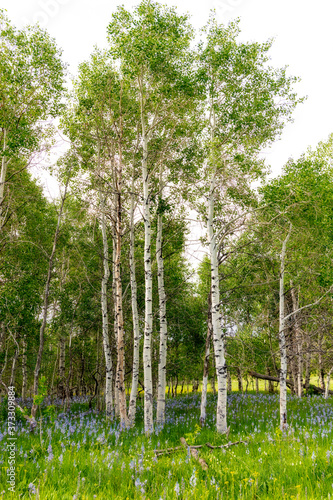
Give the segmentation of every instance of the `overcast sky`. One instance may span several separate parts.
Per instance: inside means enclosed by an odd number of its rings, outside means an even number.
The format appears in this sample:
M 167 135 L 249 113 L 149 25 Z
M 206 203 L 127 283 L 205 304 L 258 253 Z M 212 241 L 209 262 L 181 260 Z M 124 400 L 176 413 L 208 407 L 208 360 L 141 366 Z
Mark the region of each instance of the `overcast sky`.
M 208 17 L 210 9 L 214 8 L 219 21 L 224 22 L 240 17 L 241 21 L 242 39 L 250 41 L 263 41 L 274 36 L 275 41 L 271 51 L 271 64 L 277 66 L 289 65 L 289 74 L 301 77 L 302 82 L 296 85 L 299 95 L 308 95 L 307 101 L 299 106 L 294 115 L 294 122 L 287 126 L 281 139 L 270 149 L 266 151 L 268 163 L 272 166 L 273 173 L 277 175 L 289 157 L 297 158 L 309 145 L 315 146 L 320 140 L 325 140 L 333 130 L 332 53 L 333 43 L 333 2 L 329 0 L 233 0 L 208 0 L 194 2 L 190 0 L 164 0 L 164 4 L 177 5 L 180 12 L 190 12 L 194 26 L 198 28 L 204 24 Z M 106 27 L 112 13 L 120 2 L 128 8 L 139 3 L 133 0 L 34 0 L 0 0 L 0 5 L 6 9 L 9 18 L 18 27 L 38 21 L 54 36 L 62 49 L 64 60 L 69 63 L 71 73 L 75 74 L 78 63 L 88 58 L 94 45 L 106 46 Z

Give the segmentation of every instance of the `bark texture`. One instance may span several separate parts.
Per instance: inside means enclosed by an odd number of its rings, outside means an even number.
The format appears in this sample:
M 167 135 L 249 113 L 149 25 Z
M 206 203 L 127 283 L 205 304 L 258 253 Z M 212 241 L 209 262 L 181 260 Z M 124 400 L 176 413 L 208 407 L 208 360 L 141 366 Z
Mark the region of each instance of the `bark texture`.
M 287 378 L 287 354 L 285 328 L 285 297 L 284 286 L 285 264 L 286 251 L 287 245 L 291 232 L 291 225 L 288 234 L 283 242 L 280 260 L 279 295 L 279 341 L 281 365 L 280 372 L 280 427 L 282 430 L 286 428 L 287 424 L 287 386 L 286 382 Z
M 159 306 L 160 339 L 159 353 L 158 376 L 157 413 L 156 417 L 157 423 L 163 425 L 165 421 L 165 402 L 166 380 L 167 343 L 167 332 L 166 303 L 166 298 L 164 282 L 164 265 L 162 247 L 163 217 L 163 214 L 159 212 L 157 218 L 156 254 L 158 270 L 158 284 Z M 160 196 L 163 200 L 162 172 L 160 169 L 160 177 L 159 182 L 160 186 Z
M 101 207 L 102 211 L 101 218 L 101 227 L 103 243 L 103 275 L 101 285 L 101 301 L 102 323 L 102 334 L 106 373 L 105 386 L 105 405 L 107 418 L 113 418 L 113 407 L 112 386 L 113 378 L 112 359 L 109 332 L 108 310 L 107 297 L 107 286 L 110 274 L 108 245 L 106 225 L 105 209 L 104 202 Z
M 146 435 L 153 433 L 153 396 L 151 342 L 153 321 L 152 308 L 152 273 L 151 250 L 151 227 L 150 204 L 148 165 L 148 141 L 143 110 L 144 105 L 142 96 L 141 105 L 141 113 L 142 133 L 143 149 L 142 168 L 144 215 L 144 233 L 145 237 L 144 248 L 145 291 L 145 317 L 144 340 L 143 354 L 144 376 L 144 423 Z
M 221 324 L 220 299 L 218 264 L 218 251 L 215 237 L 213 224 L 214 216 L 214 201 L 215 183 L 216 169 L 214 169 L 211 179 L 209 198 L 208 225 L 209 242 L 211 266 L 211 289 L 212 311 L 213 340 L 217 380 L 218 386 L 217 416 L 216 421 L 217 431 L 224 434 L 227 430 L 227 371 L 224 347 L 224 342 Z
M 131 293 L 133 328 L 133 342 L 134 340 L 133 353 L 132 382 L 129 406 L 129 424 L 134 425 L 135 420 L 137 396 L 139 371 L 140 337 L 137 298 L 137 284 L 136 279 L 135 256 L 135 246 L 134 223 L 134 212 L 135 208 L 134 199 L 134 172 L 133 174 L 132 190 L 131 199 L 130 228 L 130 271 Z
M 213 329 L 212 325 L 211 302 L 211 293 L 209 293 L 208 300 L 208 307 L 207 330 L 207 334 L 205 348 L 204 368 L 203 373 L 203 382 L 201 398 L 201 405 L 200 424 L 202 427 L 205 425 L 206 417 L 207 393 L 209 370 L 210 345 L 212 337 Z

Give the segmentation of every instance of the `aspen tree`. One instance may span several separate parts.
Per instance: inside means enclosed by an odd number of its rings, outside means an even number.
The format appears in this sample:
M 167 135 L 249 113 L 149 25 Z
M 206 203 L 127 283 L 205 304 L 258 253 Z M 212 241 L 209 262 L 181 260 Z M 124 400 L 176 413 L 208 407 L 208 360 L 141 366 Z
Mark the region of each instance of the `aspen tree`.
M 164 263 L 162 254 L 163 248 L 162 240 L 163 222 L 163 213 L 158 206 L 157 221 L 156 254 L 158 270 L 158 284 L 159 306 L 160 339 L 160 347 L 158 369 L 158 383 L 157 410 L 156 419 L 158 424 L 164 424 L 165 418 L 165 402 L 166 380 L 167 345 L 167 328 L 166 305 L 166 297 L 164 281 Z M 159 199 L 163 201 L 163 190 L 162 167 L 160 167 L 159 178 Z
M 279 133 L 298 101 L 290 89 L 295 79 L 286 77 L 284 69 L 275 70 L 267 66 L 267 53 L 272 43 L 241 43 L 237 41 L 239 29 L 236 21 L 227 26 L 219 25 L 212 15 L 205 29 L 206 39 L 199 47 L 200 75 L 206 87 L 207 138 L 206 145 L 207 154 L 204 166 L 207 185 L 207 212 L 203 215 L 207 224 L 208 239 L 211 267 L 211 283 L 213 340 L 218 388 L 217 415 L 216 423 L 218 432 L 223 433 L 227 431 L 227 370 L 225 356 L 224 335 L 221 323 L 220 285 L 219 270 L 219 246 L 224 227 L 230 224 L 227 207 L 231 200 L 236 213 L 244 209 L 246 195 L 250 190 L 250 182 L 261 177 L 263 167 L 258 158 L 258 153 L 263 146 L 271 142 Z
M 131 293 L 132 314 L 133 324 L 133 339 L 134 343 L 133 356 L 133 364 L 132 383 L 130 397 L 128 416 L 130 425 L 134 425 L 135 420 L 137 392 L 138 387 L 139 369 L 140 341 L 139 318 L 138 312 L 137 295 L 136 266 L 135 261 L 135 245 L 134 222 L 135 209 L 134 190 L 135 187 L 134 182 L 134 170 L 133 168 L 132 181 L 131 203 L 130 212 L 130 271 Z

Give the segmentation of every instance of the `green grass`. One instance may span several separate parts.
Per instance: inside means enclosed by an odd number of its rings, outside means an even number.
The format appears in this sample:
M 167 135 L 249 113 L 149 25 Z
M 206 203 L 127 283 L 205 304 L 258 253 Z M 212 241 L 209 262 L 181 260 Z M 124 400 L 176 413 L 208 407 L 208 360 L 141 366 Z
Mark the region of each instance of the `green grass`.
M 327 499 L 333 496 L 333 400 L 315 396 L 299 399 L 289 396 L 288 405 L 289 430 L 281 435 L 278 419 L 278 394 L 230 394 L 228 406 L 228 419 L 231 429 L 228 441 L 246 440 L 248 445 L 240 444 L 226 450 L 202 448 L 199 453 L 209 466 L 206 472 L 185 450 L 156 459 L 154 449 L 180 446 L 180 437 L 184 436 L 190 444 L 203 444 L 207 442 L 218 446 L 228 440 L 214 431 L 216 399 L 209 393 L 207 426 L 202 430 L 198 425 L 200 410 L 200 393 L 169 399 L 167 403 L 167 421 L 163 430 L 158 430 L 149 438 L 145 437 L 142 422 L 142 407 L 138 409 L 137 424 L 134 429 L 121 431 L 117 422 L 106 422 L 102 414 L 81 415 L 85 405 L 76 405 L 76 411 L 66 416 L 59 416 L 52 422 L 45 418 L 42 424 L 42 432 L 28 433 L 25 425 L 18 424 L 16 461 L 17 471 L 15 495 L 6 491 L 6 435 L 2 436 L 0 455 L 1 466 L 0 485 L 0 498 L 37 498 L 34 489 L 39 489 L 39 499 L 177 499 L 293 499 Z M 6 421 L 0 427 L 3 435 L 6 427 Z

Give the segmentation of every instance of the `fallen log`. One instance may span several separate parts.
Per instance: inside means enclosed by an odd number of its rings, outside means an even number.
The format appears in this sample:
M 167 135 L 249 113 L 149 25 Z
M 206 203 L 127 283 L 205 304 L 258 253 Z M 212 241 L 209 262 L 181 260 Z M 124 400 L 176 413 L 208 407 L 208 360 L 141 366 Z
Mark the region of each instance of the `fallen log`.
M 201 466 L 203 470 L 208 470 L 208 464 L 201 458 L 199 456 L 197 449 L 193 447 L 189 447 L 189 446 L 186 441 L 183 437 L 179 439 L 184 447 L 184 448 L 189 449 L 191 454 L 195 460 L 197 460 Z
M 260 374 L 253 371 L 249 371 L 249 375 L 255 378 L 271 381 L 278 382 L 279 384 L 280 380 L 278 377 L 272 377 L 274 376 Z M 317 394 L 323 394 L 325 391 L 321 388 L 317 386 L 311 384 L 308 388 Z M 286 380 L 286 383 L 288 387 L 293 388 L 294 386 L 293 381 L 289 379 L 290 380 Z M 333 395 L 333 391 L 329 390 L 329 394 Z M 303 384 L 303 388 L 306 388 L 305 384 Z
M 240 440 L 232 443 L 228 443 L 224 445 L 214 446 L 209 443 L 205 443 L 207 444 L 205 445 L 211 449 L 216 449 L 221 448 L 219 449 L 228 448 L 235 445 L 239 444 L 243 444 L 247 445 L 248 443 L 245 441 Z
M 249 375 L 255 378 L 276 382 L 280 383 L 280 379 L 277 377 L 272 376 L 268 375 L 264 375 L 251 371 L 249 371 Z M 290 380 L 286 380 L 286 383 L 288 387 L 293 387 L 294 383 Z
M 182 439 L 181 437 L 181 441 L 183 445 L 183 446 L 158 450 L 154 450 L 156 456 L 161 456 L 165 454 L 170 454 L 174 452 L 180 451 L 184 451 L 185 449 L 185 445 L 182 440 L 186 443 L 186 449 L 190 449 L 191 454 L 193 455 L 192 450 L 197 454 L 197 450 L 206 446 L 211 449 L 219 449 L 228 448 L 235 445 L 239 444 L 243 444 L 247 445 L 248 443 L 245 441 L 240 440 L 235 442 L 230 442 L 224 445 L 222 445 L 214 446 L 209 443 L 208 442 L 202 445 L 188 445 L 183 437 Z

